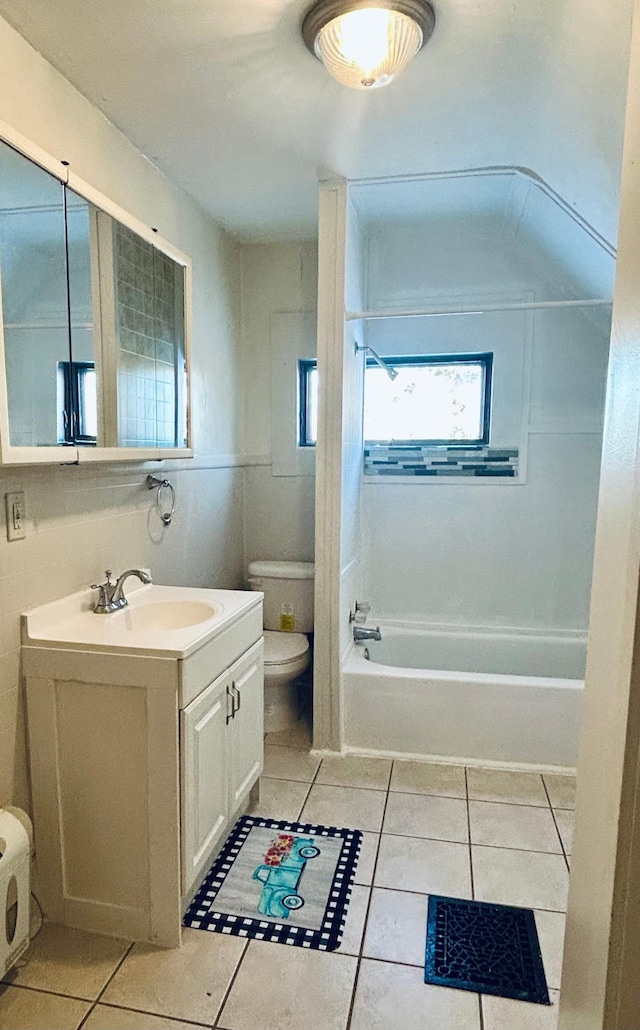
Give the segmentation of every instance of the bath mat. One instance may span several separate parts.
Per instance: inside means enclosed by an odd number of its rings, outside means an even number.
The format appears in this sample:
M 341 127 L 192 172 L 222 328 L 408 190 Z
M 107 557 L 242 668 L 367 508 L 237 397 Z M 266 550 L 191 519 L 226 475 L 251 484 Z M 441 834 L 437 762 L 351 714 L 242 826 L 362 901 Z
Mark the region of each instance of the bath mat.
M 429 897 L 425 971 L 425 982 L 546 1005 L 550 1004 L 533 910 L 528 909 L 435 896 Z
M 359 831 L 242 816 L 237 822 L 215 862 L 207 874 L 184 918 L 184 925 L 197 929 L 333 952 L 340 944 L 362 837 Z

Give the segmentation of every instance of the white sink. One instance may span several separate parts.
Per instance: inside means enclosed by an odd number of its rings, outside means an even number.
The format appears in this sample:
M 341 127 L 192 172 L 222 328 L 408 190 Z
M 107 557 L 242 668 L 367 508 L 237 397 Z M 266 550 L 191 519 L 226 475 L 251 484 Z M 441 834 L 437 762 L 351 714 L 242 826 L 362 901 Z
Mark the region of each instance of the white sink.
M 252 608 L 261 603 L 262 594 L 257 592 L 138 584 L 137 580 L 130 579 L 126 585 L 127 607 L 111 614 L 96 614 L 93 610 L 97 596 L 95 591 L 88 589 L 23 613 L 22 618 L 22 644 L 84 650 L 155 655 L 165 657 L 184 658 L 225 629 Z
M 151 602 L 127 607 L 112 616 L 112 624 L 118 629 L 124 628 L 127 632 L 136 633 L 154 631 L 176 630 L 198 625 L 222 613 L 222 606 L 194 600 L 183 599 L 177 600 Z

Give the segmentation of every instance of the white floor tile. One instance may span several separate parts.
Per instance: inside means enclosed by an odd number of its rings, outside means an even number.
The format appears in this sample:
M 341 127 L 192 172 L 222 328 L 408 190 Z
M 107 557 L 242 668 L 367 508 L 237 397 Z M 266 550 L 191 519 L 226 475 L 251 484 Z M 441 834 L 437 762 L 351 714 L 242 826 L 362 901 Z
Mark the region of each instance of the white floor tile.
M 471 898 L 470 858 L 468 845 L 428 839 L 382 834 L 375 877 L 375 886 L 413 892 L 439 894 L 462 898 Z
M 360 852 L 355 872 L 355 883 L 369 885 L 373 882 L 373 874 L 379 846 L 380 835 L 376 833 L 365 831 L 362 836 L 362 840 Z
M 312 745 L 312 741 L 311 728 L 309 723 L 306 719 L 302 718 L 291 727 L 285 730 L 267 733 L 265 740 L 265 745 L 288 746 L 304 749 L 308 751 Z
M 427 896 L 419 894 L 373 888 L 365 935 L 363 953 L 366 957 L 381 959 L 393 962 L 424 967 L 426 942 Z
M 566 907 L 568 884 L 568 874 L 563 856 L 473 845 L 471 850 L 476 900 L 517 906 L 565 912 Z
M 240 938 L 199 930 L 183 929 L 182 948 L 168 950 L 155 948 L 150 945 L 136 944 L 107 988 L 101 1000 L 127 1008 L 140 1009 L 160 1015 L 208 1024 L 214 1022 L 230 981 L 244 951 L 246 942 Z
M 544 774 L 544 781 L 548 792 L 552 807 L 562 809 L 575 809 L 576 781 L 575 776 L 569 775 L 558 775 Z
M 355 885 L 352 890 L 347 912 L 346 922 L 342 940 L 337 952 L 341 954 L 358 955 L 360 952 L 369 902 L 370 887 Z
M 547 808 L 478 801 L 469 801 L 471 841 L 477 844 L 562 854 L 562 848 L 551 811 Z
M 388 760 L 350 755 L 345 756 L 333 756 L 324 758 L 316 780 L 318 784 L 375 789 L 387 791 L 391 770 L 392 762 Z
M 261 795 L 260 802 L 255 806 L 250 806 L 247 810 L 248 814 L 263 818 L 291 821 L 297 821 L 301 810 L 309 790 L 309 784 L 304 782 L 282 780 L 262 777 L 261 782 Z
M 545 1006 L 486 995 L 482 995 L 482 1001 L 484 1020 L 484 1030 L 556 1030 L 557 1026 L 559 991 L 549 991 L 552 1006 Z
M 390 792 L 384 821 L 383 832 L 387 833 L 430 838 L 464 843 L 468 841 L 467 807 L 465 801 L 451 798 Z
M 395 761 L 391 783 L 391 791 L 444 796 L 466 799 L 466 793 L 465 772 L 464 767 L 434 763 L 423 763 L 404 761 Z
M 490 768 L 468 767 L 467 772 L 468 795 L 470 799 L 536 806 L 549 807 L 541 776 L 537 773 L 521 772 Z
M 385 792 L 381 791 L 354 788 L 318 785 L 313 785 L 301 816 L 301 821 L 315 824 L 378 832 L 381 826 L 386 796 Z
M 263 776 L 293 781 L 299 781 L 311 783 L 320 764 L 320 759 L 301 749 L 283 746 L 266 745 L 264 749 L 265 760 Z
M 40 933 L 32 943 L 25 957 L 25 964 L 9 973 L 10 981 L 17 985 L 32 987 L 61 994 L 67 994 L 91 1000 L 97 997 L 129 947 L 131 942 L 88 933 L 54 923 L 45 923 Z
M 560 989 L 565 926 L 565 915 L 561 913 L 544 911 L 535 911 L 535 918 L 548 988 Z
M 350 1030 L 460 1030 L 479 1030 L 479 1006 L 477 994 L 424 984 L 424 975 L 421 969 L 364 959 L 361 963 Z
M 555 809 L 554 815 L 566 854 L 570 856 L 572 852 L 572 846 L 574 823 L 574 812 L 569 810 Z
M 2 986 L 0 990 L 0 1030 L 56 1030 L 76 1030 L 90 1008 L 89 1003 L 39 991 L 23 989 L 18 987 Z
M 193 1030 L 194 1024 L 134 1011 L 102 1005 L 97 1005 L 84 1024 L 82 1030 Z
M 355 957 L 269 943 L 252 941 L 216 1026 L 225 1030 L 299 1030 L 309 1028 L 325 1030 L 345 1030 L 348 1017 L 357 964 Z

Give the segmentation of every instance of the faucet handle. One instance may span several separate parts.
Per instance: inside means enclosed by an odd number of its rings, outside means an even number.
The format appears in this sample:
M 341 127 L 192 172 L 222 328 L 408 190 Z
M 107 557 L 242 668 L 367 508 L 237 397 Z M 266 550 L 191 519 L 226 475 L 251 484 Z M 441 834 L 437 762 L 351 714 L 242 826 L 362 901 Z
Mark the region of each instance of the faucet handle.
M 96 589 L 103 590 L 107 587 L 110 587 L 114 585 L 111 581 L 112 570 L 105 570 L 106 582 L 103 584 L 99 584 L 97 583 L 91 584 L 90 589 Z
M 371 610 L 371 606 L 369 602 L 363 601 L 355 601 L 355 612 L 351 613 L 351 621 L 362 625 L 366 620 Z

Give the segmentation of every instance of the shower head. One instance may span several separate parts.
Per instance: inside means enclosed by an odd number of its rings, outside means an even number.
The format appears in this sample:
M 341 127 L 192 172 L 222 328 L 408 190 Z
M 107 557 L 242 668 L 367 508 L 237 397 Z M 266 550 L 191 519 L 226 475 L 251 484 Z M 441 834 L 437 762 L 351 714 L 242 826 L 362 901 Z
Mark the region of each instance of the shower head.
M 391 381 L 395 380 L 399 374 L 398 370 L 386 363 L 383 358 L 381 358 L 373 348 L 367 345 L 358 345 L 356 342 L 355 347 L 356 354 L 357 353 L 362 351 L 370 353 L 374 360 L 388 375 Z

